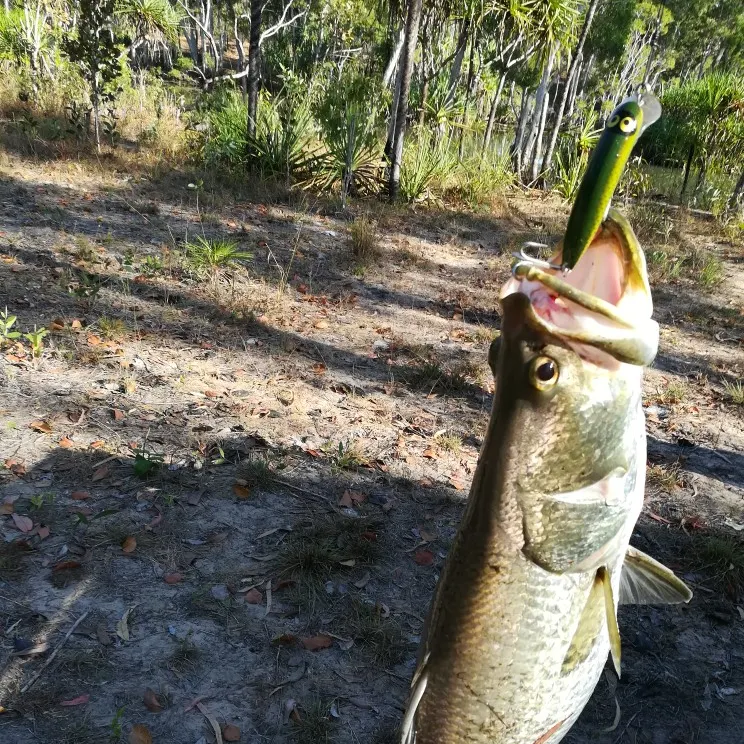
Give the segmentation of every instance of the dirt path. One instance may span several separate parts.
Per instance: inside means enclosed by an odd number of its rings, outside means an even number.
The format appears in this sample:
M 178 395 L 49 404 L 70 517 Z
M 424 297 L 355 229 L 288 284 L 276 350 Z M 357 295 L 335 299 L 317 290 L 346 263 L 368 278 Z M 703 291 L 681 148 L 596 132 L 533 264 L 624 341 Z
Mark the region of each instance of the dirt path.
M 124 741 L 136 724 L 145 725 L 157 743 L 215 741 L 207 715 L 241 729 L 243 742 L 390 742 L 401 715 L 427 605 L 458 522 L 486 425 L 492 387 L 485 356 L 498 321 L 497 291 L 509 268 L 508 253 L 524 239 L 556 238 L 566 214 L 552 201 L 519 199 L 490 215 L 408 210 L 376 212 L 381 257 L 364 271 L 353 266 L 347 244 L 348 221 L 323 206 L 221 201 L 212 193 L 87 168 L 5 160 L 0 187 L 0 296 L 22 331 L 51 327 L 39 359 L 11 341 L 0 356 L 0 533 L 0 705 L 0 739 L 6 744 Z M 624 674 L 613 694 L 603 680 L 568 742 L 739 743 L 744 705 L 744 415 L 725 388 L 744 378 L 744 248 L 711 236 L 712 224 L 694 222 L 678 227 L 680 242 L 708 249 L 724 263 L 725 283 L 709 290 L 682 276 L 654 288 L 663 348 L 646 381 L 651 459 L 647 503 L 633 542 L 680 572 L 696 589 L 691 606 L 623 609 Z M 173 249 L 198 235 L 231 237 L 255 256 L 246 265 L 207 279 L 184 270 Z M 28 692 L 18 691 L 42 666 L 77 618 L 86 617 Z

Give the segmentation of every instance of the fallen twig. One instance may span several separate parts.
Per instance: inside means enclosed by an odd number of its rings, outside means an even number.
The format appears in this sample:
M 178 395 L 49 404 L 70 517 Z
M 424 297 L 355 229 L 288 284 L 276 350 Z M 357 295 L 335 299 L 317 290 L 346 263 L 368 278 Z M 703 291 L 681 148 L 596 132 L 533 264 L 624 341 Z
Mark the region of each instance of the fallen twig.
M 85 611 L 73 624 L 57 647 L 54 650 L 34 676 L 20 690 L 21 694 L 27 692 L 56 657 L 60 650 L 66 643 L 75 630 L 89 614 L 89 611 Z

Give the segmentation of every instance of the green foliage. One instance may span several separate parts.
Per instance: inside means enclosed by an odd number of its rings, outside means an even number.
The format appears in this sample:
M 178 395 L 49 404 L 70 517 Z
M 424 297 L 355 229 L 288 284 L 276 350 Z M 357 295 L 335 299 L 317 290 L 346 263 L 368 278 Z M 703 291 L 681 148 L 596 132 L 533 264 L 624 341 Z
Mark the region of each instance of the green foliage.
M 23 334 L 24 339 L 29 342 L 32 351 L 32 355 L 35 359 L 41 357 L 43 350 L 43 338 L 48 335 L 49 331 L 45 328 L 37 329 L 35 324 L 34 330 Z
M 5 342 L 16 340 L 21 337 L 21 332 L 11 330 L 17 320 L 17 316 L 8 314 L 7 305 L 4 311 L 0 315 L 0 346 Z
M 184 244 L 186 258 L 191 267 L 198 273 L 208 272 L 214 274 L 219 270 L 233 265 L 241 261 L 253 259 L 253 253 L 240 250 L 237 242 L 224 238 L 208 238 L 201 235 L 196 238 Z
M 444 184 L 457 168 L 457 160 L 456 155 L 448 145 L 447 141 L 443 138 L 437 139 L 426 129 L 415 132 L 410 138 L 404 152 L 401 171 L 400 188 L 400 194 L 407 201 L 415 201 L 426 197 L 434 183 Z

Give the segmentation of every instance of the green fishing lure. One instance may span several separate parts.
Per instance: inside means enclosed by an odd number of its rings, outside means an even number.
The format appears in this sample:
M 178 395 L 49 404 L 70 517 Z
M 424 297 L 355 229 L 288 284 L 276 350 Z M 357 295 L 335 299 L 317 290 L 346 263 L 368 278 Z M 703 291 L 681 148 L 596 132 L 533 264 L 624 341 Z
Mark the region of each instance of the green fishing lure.
M 563 269 L 572 269 L 590 244 L 607 215 L 611 200 L 626 163 L 637 140 L 643 131 L 660 117 L 661 106 L 657 98 L 651 94 L 644 92 L 624 100 L 611 114 L 590 159 L 575 200 L 569 219 L 563 243 L 562 264 Z

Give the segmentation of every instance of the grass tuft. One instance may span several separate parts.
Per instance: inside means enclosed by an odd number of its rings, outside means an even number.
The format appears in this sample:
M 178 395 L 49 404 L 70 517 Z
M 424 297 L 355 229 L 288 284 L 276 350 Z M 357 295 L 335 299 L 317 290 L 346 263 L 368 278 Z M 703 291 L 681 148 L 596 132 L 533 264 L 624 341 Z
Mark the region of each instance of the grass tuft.
M 740 380 L 733 382 L 727 381 L 724 382 L 724 389 L 727 396 L 735 405 L 744 405 L 744 383 Z
M 329 741 L 335 724 L 330 714 L 331 702 L 316 698 L 306 706 L 300 706 L 292 716 L 292 739 L 298 744 L 322 744 Z
M 349 633 L 357 644 L 367 651 L 377 663 L 387 667 L 402 661 L 406 654 L 407 646 L 402 630 L 398 622 L 379 604 L 370 604 L 353 597 L 350 609 L 346 616 L 348 620 Z
M 359 216 L 349 226 L 348 244 L 352 254 L 357 263 L 364 265 L 372 262 L 379 256 L 380 252 L 377 230 L 375 223 L 370 220 L 365 216 Z
M 224 238 L 207 238 L 203 236 L 199 236 L 192 241 L 185 243 L 183 247 L 186 255 L 187 262 L 196 273 L 215 273 L 222 269 L 230 267 L 242 261 L 250 260 L 254 257 L 252 253 L 240 250 L 237 242 Z

